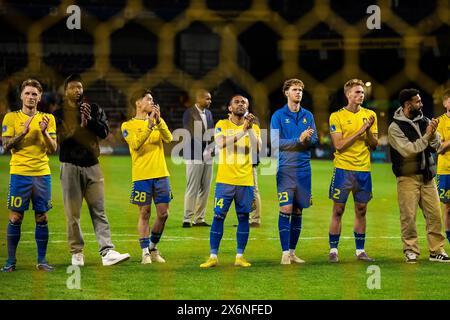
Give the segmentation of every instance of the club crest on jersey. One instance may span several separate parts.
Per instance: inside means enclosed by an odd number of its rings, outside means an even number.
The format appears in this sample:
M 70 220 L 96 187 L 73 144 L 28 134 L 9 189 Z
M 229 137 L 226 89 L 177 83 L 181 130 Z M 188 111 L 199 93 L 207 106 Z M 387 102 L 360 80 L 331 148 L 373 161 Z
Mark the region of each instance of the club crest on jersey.
M 330 128 L 330 132 L 332 133 L 336 131 L 336 126 L 335 125 L 331 125 Z
M 303 118 L 303 122 L 302 120 L 303 124 L 307 124 L 307 119 L 305 118 Z
M 347 120 L 347 124 L 351 125 L 352 123 L 352 121 L 351 120 Z
M 2 127 L 2 133 L 5 133 L 7 130 L 7 126 L 5 125 L 3 126 Z
M 128 135 L 128 131 L 126 130 L 124 130 L 122 134 L 125 139 Z
M 290 119 L 286 118 L 285 121 L 286 124 L 289 124 L 290 123 Z
M 215 132 L 218 133 L 222 131 L 221 128 L 216 128 Z

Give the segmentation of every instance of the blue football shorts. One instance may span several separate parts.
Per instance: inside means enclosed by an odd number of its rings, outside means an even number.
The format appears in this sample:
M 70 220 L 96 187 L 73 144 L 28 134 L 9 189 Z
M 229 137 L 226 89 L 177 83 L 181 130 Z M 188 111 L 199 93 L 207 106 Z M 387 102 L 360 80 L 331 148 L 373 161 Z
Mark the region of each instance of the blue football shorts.
M 436 180 L 438 187 L 439 197 L 441 202 L 445 204 L 450 202 L 450 175 L 445 174 L 443 175 L 438 175 L 436 176 Z
M 31 200 L 34 212 L 48 212 L 52 207 L 51 192 L 51 175 L 35 176 L 26 176 L 14 174 L 10 174 L 10 181 L 7 204 L 9 210 L 17 212 L 23 212 L 28 210 L 30 201 Z
M 277 183 L 277 190 L 279 202 L 279 206 L 292 205 L 297 208 L 301 209 L 310 207 L 312 203 L 311 182 L 311 171 L 304 171 L 288 170 L 280 169 L 277 173 L 276 179 Z
M 130 200 L 131 203 L 141 206 L 147 205 L 151 205 L 153 198 L 154 204 L 165 203 L 169 203 L 172 198 L 169 181 L 169 177 L 161 177 L 163 178 L 158 178 L 143 180 L 134 181 L 133 184 Z
M 252 203 L 254 198 L 254 186 L 239 186 L 221 183 L 216 183 L 215 189 L 214 210 L 214 214 L 225 218 L 230 208 L 232 202 L 234 199 L 236 213 L 247 213 L 251 212 Z
M 334 168 L 333 176 L 331 182 L 329 190 L 329 198 L 337 203 L 346 203 L 346 202 L 351 191 L 353 194 L 354 201 L 358 203 L 368 203 L 372 197 L 372 189 L 371 172 L 346 170 L 338 168 Z

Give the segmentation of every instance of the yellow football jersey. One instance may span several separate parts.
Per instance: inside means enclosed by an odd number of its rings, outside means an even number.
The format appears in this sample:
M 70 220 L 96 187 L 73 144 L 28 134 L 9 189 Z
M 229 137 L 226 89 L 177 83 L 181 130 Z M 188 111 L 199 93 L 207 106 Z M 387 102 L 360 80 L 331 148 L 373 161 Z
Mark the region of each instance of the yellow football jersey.
M 219 150 L 219 161 L 216 182 L 219 183 L 242 186 L 254 186 L 252 168 L 251 147 L 250 138 L 247 132 L 246 135 L 234 143 L 232 147 L 225 147 Z M 238 126 L 229 120 L 219 120 L 215 127 L 215 137 L 223 136 L 225 137 L 237 134 L 239 132 L 243 131 L 243 124 Z M 260 129 L 255 123 L 252 127 L 257 137 L 260 138 Z
M 39 124 L 44 116 L 48 116 L 50 120 L 47 129 L 47 131 L 52 138 L 56 139 L 56 123 L 53 115 L 38 111 L 30 123 L 30 130 L 18 144 L 16 148 L 11 149 L 12 156 L 10 163 L 10 174 L 14 174 L 28 176 L 38 176 L 50 174 L 49 159 L 47 155 L 47 147 L 42 133 Z M 24 129 L 24 124 L 30 117 L 20 110 L 18 111 L 10 112 L 5 115 L 2 125 L 2 137 L 14 137 L 20 134 Z
M 370 130 L 373 134 L 378 134 L 377 122 L 377 118 L 374 111 L 361 107 L 359 111 L 355 113 L 348 111 L 345 107 L 331 114 L 329 120 L 330 133 L 341 133 L 344 139 L 356 133 L 368 119 L 372 114 L 375 118 L 375 121 Z M 336 150 L 334 153 L 334 166 L 339 169 L 358 171 L 370 171 L 371 166 L 370 157 L 370 150 L 368 145 L 366 142 L 366 133 L 364 133 L 353 145 L 340 152 Z
M 132 181 L 145 180 L 169 176 L 164 153 L 163 142 L 168 143 L 172 141 L 173 137 L 162 117 L 159 124 L 151 130 L 148 127 L 148 120 L 133 119 L 123 123 L 121 127 L 122 134 L 128 144 L 132 160 Z
M 439 133 L 442 142 L 446 141 L 450 139 L 450 119 L 445 113 L 438 118 L 439 122 L 437 129 L 437 132 Z M 447 151 L 443 154 L 438 154 L 437 170 L 437 174 L 450 174 L 450 151 Z

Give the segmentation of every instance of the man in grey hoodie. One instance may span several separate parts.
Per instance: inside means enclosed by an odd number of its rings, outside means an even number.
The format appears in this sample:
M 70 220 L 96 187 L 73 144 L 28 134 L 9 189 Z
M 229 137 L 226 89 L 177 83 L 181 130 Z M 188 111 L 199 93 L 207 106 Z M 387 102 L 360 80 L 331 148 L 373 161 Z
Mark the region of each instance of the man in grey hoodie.
M 450 259 L 443 249 L 445 238 L 442 233 L 441 216 L 438 193 L 434 177 L 436 173 L 436 165 L 432 155 L 440 147 L 440 138 L 436 131 L 439 121 L 435 119 L 430 120 L 423 115 L 420 93 L 417 89 L 405 89 L 400 92 L 399 97 L 401 107 L 396 110 L 393 121 L 390 125 L 388 131 L 388 138 L 391 150 L 392 169 L 397 178 L 398 205 L 400 210 L 401 230 L 403 245 L 403 250 L 407 263 L 416 263 L 419 253 L 418 240 L 415 220 L 418 205 L 422 209 L 426 222 L 427 236 L 429 251 L 429 260 L 437 262 L 450 262 Z

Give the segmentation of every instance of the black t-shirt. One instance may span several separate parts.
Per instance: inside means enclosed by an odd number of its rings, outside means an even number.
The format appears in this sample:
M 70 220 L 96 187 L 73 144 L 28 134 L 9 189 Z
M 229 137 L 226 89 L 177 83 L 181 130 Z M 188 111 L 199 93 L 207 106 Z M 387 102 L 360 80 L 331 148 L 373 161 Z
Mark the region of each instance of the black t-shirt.
M 59 157 L 60 161 L 83 167 L 87 167 L 97 164 L 100 153 L 99 142 L 99 138 L 105 139 L 109 132 L 109 128 L 107 118 L 105 112 L 96 104 L 90 104 L 91 110 L 91 118 L 86 127 L 81 127 L 81 116 L 79 108 L 75 108 L 65 105 L 53 113 L 56 120 L 58 141 L 60 146 Z

